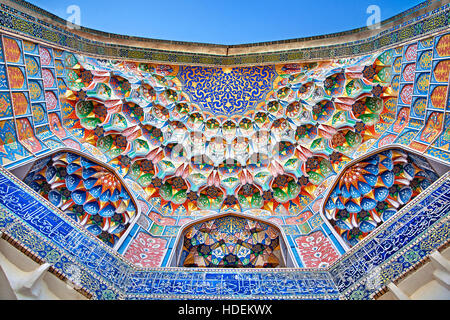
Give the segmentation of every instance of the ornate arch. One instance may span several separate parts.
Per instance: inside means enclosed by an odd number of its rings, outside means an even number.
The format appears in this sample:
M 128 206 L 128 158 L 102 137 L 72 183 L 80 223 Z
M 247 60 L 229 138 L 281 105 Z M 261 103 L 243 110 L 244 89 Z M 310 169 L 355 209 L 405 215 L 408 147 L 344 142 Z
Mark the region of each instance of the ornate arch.
M 444 173 L 450 169 L 447 165 L 418 153 L 402 145 L 393 145 L 380 148 L 348 163 L 342 170 L 326 193 L 321 210 L 321 214 L 326 222 L 337 235 L 337 238 L 346 249 L 353 247 L 393 216 L 415 197 L 426 189 Z
M 21 179 L 46 200 L 62 211 L 62 213 L 76 221 L 93 235 L 111 247 L 118 248 L 125 237 L 131 225 L 137 221 L 140 211 L 136 200 L 124 181 L 117 173 L 115 169 L 81 152 L 66 148 L 62 148 L 16 168 L 11 172 Z
M 174 249 L 169 260 L 168 266 L 176 267 L 233 268 L 272 268 L 297 267 L 282 229 L 274 223 L 240 213 L 230 212 L 221 214 L 215 214 L 189 223 L 183 226 L 179 232 Z

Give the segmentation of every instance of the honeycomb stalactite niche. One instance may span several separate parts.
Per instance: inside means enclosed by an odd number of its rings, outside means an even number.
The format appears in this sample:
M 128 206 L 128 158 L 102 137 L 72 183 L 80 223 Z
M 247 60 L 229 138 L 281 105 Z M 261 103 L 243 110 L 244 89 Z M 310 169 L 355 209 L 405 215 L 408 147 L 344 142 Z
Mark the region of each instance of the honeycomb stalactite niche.
M 400 149 L 389 149 L 370 156 L 346 168 L 340 175 L 336 183 L 325 202 L 324 209 L 324 215 L 344 241 L 350 247 L 355 245 L 393 216 L 407 204 L 435 181 L 439 176 L 425 158 Z
M 113 247 L 125 232 L 137 215 L 136 206 L 130 194 L 115 173 L 101 165 L 75 153 L 69 152 L 59 152 L 51 156 L 46 157 L 36 162 L 24 180 L 30 187 L 55 206 L 59 208 L 62 212 L 82 225 L 85 229 L 108 245 Z
M 197 223 L 185 230 L 182 240 L 182 251 L 179 265 L 185 267 L 205 267 L 228 268 L 267 268 L 284 267 L 286 264 L 281 248 L 281 238 L 279 230 L 269 225 L 259 221 L 231 215 L 226 216 Z
M 349 161 L 358 148 L 380 136 L 377 124 L 383 116 L 387 125 L 393 122 L 393 115 L 385 106 L 395 95 L 390 86 L 393 51 L 389 50 L 357 59 L 349 59 L 248 68 L 195 68 L 132 62 L 94 59 L 79 55 L 66 55 L 67 85 L 64 95 L 67 103 L 66 128 L 77 132 L 80 141 L 99 153 L 112 166 L 128 178 L 134 181 L 146 200 L 166 215 L 193 215 L 200 210 L 228 211 L 243 212 L 253 210 L 299 213 L 309 205 L 326 185 L 326 181 L 338 172 L 342 164 Z M 232 82 L 239 77 L 239 83 Z M 206 84 L 214 83 L 214 88 Z

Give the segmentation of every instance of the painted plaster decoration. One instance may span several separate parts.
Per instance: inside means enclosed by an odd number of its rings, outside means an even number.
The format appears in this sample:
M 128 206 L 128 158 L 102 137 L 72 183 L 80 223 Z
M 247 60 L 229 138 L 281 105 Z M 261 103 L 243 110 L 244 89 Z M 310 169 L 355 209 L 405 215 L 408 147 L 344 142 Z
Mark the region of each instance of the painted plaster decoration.
M 147 192 L 147 201 L 156 198 L 161 199 L 160 207 L 171 207 L 173 213 L 178 209 L 189 213 L 198 210 L 220 210 L 225 206 L 240 211 L 256 209 L 287 211 L 293 206 L 304 209 L 314 196 L 314 190 L 336 172 L 329 159 L 331 154 L 351 156 L 361 144 L 378 136 L 374 126 L 384 114 L 384 104 L 390 95 L 389 82 L 392 51 L 366 57 L 362 66 L 354 65 L 352 61 L 332 61 L 313 64 L 285 65 L 261 68 L 225 68 L 181 67 L 137 64 L 120 61 L 98 61 L 77 55 L 69 70 L 70 78 L 65 96 L 75 110 L 69 116 L 83 133 L 82 141 L 90 143 L 104 153 L 108 160 L 121 168 Z M 146 159 L 155 167 L 153 177 L 161 187 L 154 187 L 147 174 L 145 179 L 138 173 L 136 164 Z M 243 96 L 235 96 L 236 91 L 226 86 L 237 85 Z M 116 158 L 126 156 L 129 160 L 126 165 Z M 252 90 L 252 100 L 244 95 Z M 130 176 L 129 166 L 135 168 Z M 215 87 L 204 85 L 213 82 Z
M 30 187 L 69 217 L 78 222 L 88 231 L 108 245 L 113 247 L 124 233 L 137 214 L 137 208 L 129 192 L 117 176 L 113 172 L 99 164 L 72 152 L 60 152 L 41 160 L 30 172 L 25 179 Z
M 334 261 L 338 259 L 339 255 L 337 251 L 327 237 L 323 233 L 322 231 L 316 231 L 308 235 L 302 236 L 296 239 L 297 245 L 305 267 L 312 268 L 326 268 L 331 265 Z
M 231 215 L 205 221 L 188 228 L 185 232 L 183 240 L 183 252 L 181 255 L 180 266 L 189 267 L 209 267 L 232 268 L 269 268 L 280 267 L 285 264 L 280 248 L 280 234 L 274 227 L 255 220 L 248 219 Z
M 162 238 L 153 237 L 147 233 L 141 231 L 129 246 L 129 248 L 125 254 L 124 257 L 130 261 L 136 266 L 140 267 L 149 268 L 159 267 L 166 251 L 166 240 Z
M 355 245 L 389 219 L 436 180 L 438 176 L 426 160 L 421 157 L 399 149 L 388 149 L 362 160 L 345 169 L 340 176 L 325 202 L 324 211 L 325 216 L 341 237 L 350 247 Z

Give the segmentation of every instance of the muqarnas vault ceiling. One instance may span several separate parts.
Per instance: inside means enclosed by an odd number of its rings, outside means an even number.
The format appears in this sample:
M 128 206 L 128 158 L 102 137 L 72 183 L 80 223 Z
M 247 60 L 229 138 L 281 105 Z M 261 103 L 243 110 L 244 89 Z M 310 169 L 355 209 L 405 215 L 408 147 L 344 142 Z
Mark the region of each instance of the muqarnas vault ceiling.
M 385 222 L 440 175 L 426 158 L 448 162 L 450 141 L 448 106 L 449 56 L 450 34 L 441 34 L 369 54 L 339 59 L 329 59 L 307 62 L 231 67 L 162 64 L 94 58 L 3 34 L 0 56 L 0 163 L 14 172 L 27 171 L 21 177 L 38 193 L 101 240 L 138 266 L 149 267 L 167 266 L 173 249 L 185 239 L 184 255 L 179 265 L 191 266 L 276 267 L 287 265 L 283 255 L 290 255 L 297 266 L 311 268 L 328 266 Z M 242 233 L 219 227 L 234 219 L 241 223 Z M 261 220 L 237 218 L 232 213 L 243 213 Z M 345 165 L 371 151 L 371 156 L 351 165 Z M 201 219 L 224 213 L 231 214 L 216 220 Z M 396 144 L 397 148 L 375 152 L 390 144 Z M 286 239 L 285 250 L 277 246 L 281 238 Z M 179 232 L 188 223 L 192 230 Z M 269 222 L 280 227 L 275 233 Z
M 209 267 L 232 268 L 270 268 L 286 266 L 286 260 L 282 251 L 280 242 L 283 241 L 279 230 L 270 225 L 258 221 L 243 217 L 229 215 L 197 223 L 184 231 L 182 242 L 182 252 L 180 256 L 179 266 L 188 267 Z
M 235 212 L 250 211 L 257 215 L 270 214 L 292 216 L 306 208 L 327 186 L 328 179 L 336 174 L 356 149 L 368 140 L 377 138 L 380 116 L 388 117 L 390 112 L 384 105 L 394 103 L 395 91 L 390 86 L 393 52 L 388 51 L 363 58 L 316 63 L 272 66 L 262 68 L 208 69 L 203 72 L 189 72 L 176 66 L 161 66 L 110 61 L 99 61 L 77 56 L 68 72 L 67 102 L 73 109 L 64 119 L 73 123 L 71 130 L 76 130 L 82 139 L 99 150 L 104 160 L 115 166 L 126 179 L 134 182 L 141 195 L 164 216 L 199 216 L 215 212 Z M 250 101 L 259 96 L 259 101 Z
M 253 93 L 265 89 L 255 86 L 273 79 L 274 70 L 263 72 L 266 79 L 253 83 L 243 81 L 243 87 L 238 90 L 232 88 L 226 71 L 212 81 L 209 73 L 193 74 L 189 82 L 197 85 L 197 95 L 204 97 L 205 103 L 192 103 L 189 92 L 183 91 L 184 85 L 176 76 L 178 67 L 167 67 L 162 70 L 165 77 L 142 74 L 146 66 L 111 62 L 90 64 L 88 59 L 77 68 L 69 72 L 68 77 L 77 89 L 67 91 L 68 103 L 74 108 L 65 120 L 74 122 L 73 130 L 78 130 L 84 139 L 99 150 L 107 161 L 116 165 L 125 177 L 136 181 L 144 192 L 146 199 L 173 212 L 188 213 L 200 210 L 231 210 L 264 209 L 274 211 L 300 210 L 313 199 L 315 190 L 329 177 L 337 172 L 341 163 L 361 144 L 377 135 L 376 126 L 380 117 L 387 113 L 382 102 L 396 95 L 389 85 L 392 53 L 387 52 L 367 59 L 368 66 L 350 66 L 356 79 L 346 80 L 344 71 L 347 61 L 340 63 L 332 62 L 290 66 L 276 70 L 281 73 L 274 81 L 271 90 L 265 90 L 263 99 L 252 104 L 248 102 Z M 220 79 L 224 80 L 223 93 L 228 97 L 219 105 L 212 97 L 218 91 L 204 83 L 210 81 L 220 85 Z M 235 100 L 242 115 L 234 114 L 230 106 Z M 220 111 L 218 115 L 211 112 L 215 108 Z M 110 86 L 103 83 L 106 78 Z
M 389 149 L 366 158 L 342 171 L 338 180 L 325 201 L 324 209 L 326 217 L 346 242 L 352 246 L 356 244 L 395 214 L 411 200 L 427 189 L 439 176 L 424 158 L 396 149 Z
M 53 155 L 39 160 L 30 171 L 24 180 L 31 188 L 67 215 L 82 225 L 91 233 L 110 246 L 114 246 L 132 221 L 136 216 L 136 206 L 129 192 L 115 173 L 92 161 L 72 152 L 60 152 Z

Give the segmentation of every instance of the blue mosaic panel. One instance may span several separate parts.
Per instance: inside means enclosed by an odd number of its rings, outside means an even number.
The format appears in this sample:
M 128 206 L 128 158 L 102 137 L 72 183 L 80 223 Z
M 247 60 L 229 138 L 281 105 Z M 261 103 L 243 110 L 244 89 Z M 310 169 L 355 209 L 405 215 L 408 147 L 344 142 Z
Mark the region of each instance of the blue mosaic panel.
M 426 154 L 433 157 L 449 162 L 450 162 L 450 152 L 444 151 L 444 150 L 432 147 L 431 147 L 427 149 Z
M 408 210 L 401 211 L 403 213 L 385 226 L 381 232 L 379 232 L 351 255 L 352 256 L 340 262 L 331 268 L 330 272 L 340 292 L 344 292 L 354 284 L 352 279 L 359 279 L 364 278 L 370 268 L 375 268 L 379 267 L 381 273 L 389 273 L 382 276 L 383 281 L 377 285 L 381 287 L 401 274 L 395 273 L 389 269 L 393 266 L 388 264 L 384 268 L 380 266 L 394 256 L 401 256 L 401 249 L 412 243 L 418 243 L 421 248 L 417 253 L 421 257 L 416 259 L 416 262 L 426 256 L 434 248 L 447 241 L 448 234 L 444 234 L 439 238 L 434 238 L 436 245 L 430 245 L 424 249 L 425 245 L 421 245 L 418 240 L 424 230 L 428 230 L 431 226 L 436 224 L 448 215 L 450 207 L 450 181 L 444 181 L 443 185 L 434 191 L 430 192 L 428 196 L 410 204 Z M 414 261 L 412 263 L 404 264 L 400 271 L 405 270 L 412 266 Z M 450 225 L 448 222 L 443 226 L 448 230 Z
M 433 144 L 434 147 L 441 148 L 445 150 L 450 150 L 450 114 L 447 113 L 445 116 L 445 121 L 443 129 L 443 133 L 439 136 Z
M 44 140 L 43 141 L 49 148 L 53 150 L 54 149 L 61 148 L 65 147 L 65 144 L 58 138 L 54 136 Z M 53 135 L 51 131 L 47 131 L 47 134 Z
M 26 55 L 25 54 L 25 59 L 26 65 L 27 75 L 29 79 L 36 78 L 40 78 L 42 77 L 41 73 L 40 66 L 39 58 L 37 57 Z
M 13 116 L 13 112 L 10 94 L 9 92 L 1 92 L 0 90 L 0 118 L 8 117 L 12 117 Z
M 7 82 L 6 68 L 4 64 L 0 64 L 0 90 L 7 90 L 9 89 L 8 80 Z
M 424 118 L 427 104 L 427 98 L 425 97 L 414 97 L 413 99 L 410 116 L 412 117 L 419 118 Z
M 414 95 L 426 95 L 428 94 L 428 90 L 430 74 L 428 73 L 418 73 L 416 76 L 414 91 Z
M 181 67 L 178 77 L 183 83 L 187 92 L 191 95 L 193 102 L 202 104 L 205 110 L 213 113 L 217 115 L 236 115 L 245 113 L 248 110 L 257 102 L 264 99 L 265 94 L 267 94 L 272 87 L 272 81 L 276 74 L 274 70 L 273 66 L 259 67 L 237 68 L 228 69 L 220 68 L 192 67 Z
M 27 54 L 35 55 L 39 55 L 39 46 L 35 43 L 27 41 L 24 41 L 23 44 L 24 52 Z
M 431 69 L 431 65 L 432 55 L 433 54 L 432 50 L 427 50 L 419 53 L 416 67 L 416 71 L 428 71 Z
M 0 164 L 5 166 L 7 164 L 21 160 L 26 157 L 29 157 L 31 154 L 18 142 L 14 120 L 10 119 L 11 120 L 4 120 L 0 121 Z
M 402 134 L 397 137 L 394 143 L 402 144 L 403 145 L 407 145 L 413 140 L 416 135 L 418 131 L 416 130 L 405 130 Z
M 418 48 L 419 50 L 426 49 L 433 47 L 433 37 L 432 37 L 430 38 L 429 38 L 422 40 L 418 42 Z
M 48 123 L 48 118 L 46 109 L 44 104 L 40 103 L 36 104 L 32 104 L 32 108 L 33 118 L 35 126 L 37 126 Z
M 66 72 L 63 61 L 59 60 L 55 60 L 55 67 L 56 73 L 58 77 L 62 77 L 66 75 Z

